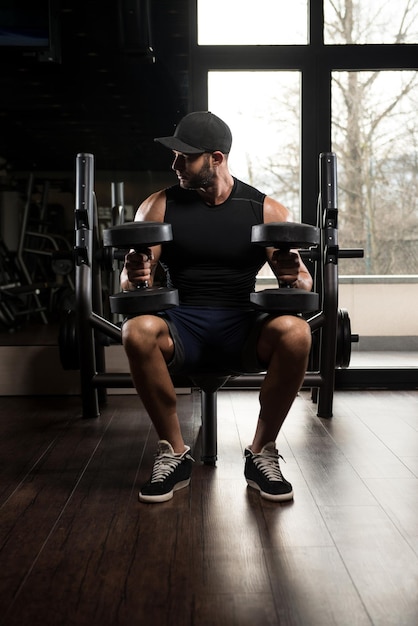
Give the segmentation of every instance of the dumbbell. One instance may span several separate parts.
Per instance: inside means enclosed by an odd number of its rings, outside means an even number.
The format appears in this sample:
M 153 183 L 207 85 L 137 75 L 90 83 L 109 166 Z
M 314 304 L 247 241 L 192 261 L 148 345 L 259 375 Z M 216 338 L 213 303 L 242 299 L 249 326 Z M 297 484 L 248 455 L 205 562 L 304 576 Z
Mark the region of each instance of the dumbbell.
M 270 247 L 287 252 L 292 249 L 304 249 L 320 244 L 320 231 L 317 227 L 305 224 L 286 222 L 272 222 L 253 226 L 251 239 L 252 243 L 265 247 Z M 319 310 L 319 294 L 296 288 L 290 288 L 290 285 L 280 284 L 279 288 L 262 290 L 250 294 L 251 303 L 257 309 L 269 312 L 294 313 L 300 313 Z
M 148 247 L 172 241 L 172 230 L 170 224 L 157 222 L 129 222 L 107 229 L 103 231 L 103 245 L 126 250 L 134 249 L 137 253 L 148 254 Z M 109 297 L 111 312 L 117 314 L 142 314 L 156 312 L 172 308 L 179 304 L 178 291 L 170 288 L 157 286 L 150 287 L 146 281 L 138 285 L 134 291 L 121 292 Z

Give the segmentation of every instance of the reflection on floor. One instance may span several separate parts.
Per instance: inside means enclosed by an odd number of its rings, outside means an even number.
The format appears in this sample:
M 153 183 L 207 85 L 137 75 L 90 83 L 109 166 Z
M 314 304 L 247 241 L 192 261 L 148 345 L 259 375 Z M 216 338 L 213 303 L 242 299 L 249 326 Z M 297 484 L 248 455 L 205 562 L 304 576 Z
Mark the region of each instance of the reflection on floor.
M 377 367 L 406 367 L 411 368 L 418 367 L 418 352 L 414 351 L 379 351 L 367 352 L 353 350 L 351 356 L 350 367 Z

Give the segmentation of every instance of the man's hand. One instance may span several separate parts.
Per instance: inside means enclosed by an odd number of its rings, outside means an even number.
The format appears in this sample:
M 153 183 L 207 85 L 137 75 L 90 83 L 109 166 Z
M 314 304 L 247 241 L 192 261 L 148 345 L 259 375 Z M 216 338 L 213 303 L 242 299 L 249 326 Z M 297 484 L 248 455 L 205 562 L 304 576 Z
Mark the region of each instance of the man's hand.
M 280 284 L 286 285 L 295 286 L 300 276 L 301 263 L 299 254 L 293 250 L 288 251 L 274 250 L 271 261 L 272 268 Z
M 146 251 L 140 253 L 132 250 L 125 256 L 125 269 L 127 278 L 134 288 L 142 283 L 148 282 L 151 285 L 152 262 L 154 258 L 151 248 Z

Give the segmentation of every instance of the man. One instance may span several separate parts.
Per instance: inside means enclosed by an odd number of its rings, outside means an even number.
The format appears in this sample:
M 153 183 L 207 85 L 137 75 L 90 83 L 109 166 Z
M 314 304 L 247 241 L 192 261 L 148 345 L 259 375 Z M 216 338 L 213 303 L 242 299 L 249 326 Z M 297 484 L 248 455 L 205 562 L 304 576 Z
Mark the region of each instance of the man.
M 245 451 L 245 475 L 248 485 L 258 490 L 263 498 L 276 501 L 290 500 L 293 496 L 292 486 L 282 475 L 275 440 L 304 379 L 311 343 L 311 331 L 305 320 L 295 315 L 272 316 L 251 310 L 249 295 L 254 289 L 256 274 L 267 260 L 279 281 L 310 291 L 312 287 L 312 278 L 296 251 L 283 253 L 251 244 L 251 226 L 263 222 L 289 222 L 289 213 L 283 205 L 233 177 L 228 168 L 228 157 L 232 142 L 230 128 L 212 112 L 198 111 L 187 115 L 180 121 L 173 136 L 155 139 L 173 151 L 173 168 L 178 178 L 178 185 L 154 193 L 139 206 L 135 219 L 171 223 L 173 231 L 173 242 L 151 248 L 148 256 L 131 251 L 126 257 L 121 277 L 122 290 L 133 290 L 138 283 L 146 280 L 151 286 L 158 261 L 167 270 L 168 284 L 179 289 L 180 306 L 155 315 L 139 315 L 128 320 L 123 324 L 122 337 L 134 384 L 159 436 L 158 451 L 150 480 L 140 489 L 139 500 L 147 502 L 161 502 L 172 498 L 174 491 L 189 485 L 193 460 L 183 439 L 176 410 L 176 395 L 169 373 L 195 374 L 225 370 L 240 373 L 267 371 L 260 390 L 260 410 L 253 440 Z

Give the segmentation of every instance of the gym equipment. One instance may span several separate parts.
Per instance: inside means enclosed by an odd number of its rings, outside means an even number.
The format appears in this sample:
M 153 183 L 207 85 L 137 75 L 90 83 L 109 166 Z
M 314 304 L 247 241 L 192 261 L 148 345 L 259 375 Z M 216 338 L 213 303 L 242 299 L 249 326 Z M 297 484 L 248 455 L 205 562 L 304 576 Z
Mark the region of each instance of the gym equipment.
M 351 324 L 348 312 L 346 309 L 338 309 L 337 328 L 336 362 L 336 366 L 342 369 L 345 369 L 349 367 L 351 356 L 351 344 L 359 341 L 359 335 L 353 335 L 351 332 Z
M 65 341 L 68 349 L 76 352 L 79 357 L 67 357 L 67 362 L 80 368 L 82 412 L 84 418 L 99 417 L 99 404 L 105 400 L 105 389 L 110 388 L 133 388 L 131 375 L 106 372 L 105 367 L 103 335 L 117 343 L 121 342 L 121 328 L 103 317 L 103 308 L 101 282 L 101 269 L 98 260 L 98 230 L 93 188 L 94 170 L 94 158 L 92 154 L 77 154 L 76 167 L 75 247 L 75 323 L 69 318 Z M 318 214 L 317 228 L 320 232 L 320 243 L 308 250 L 301 250 L 301 256 L 314 264 L 314 288 L 319 297 L 319 308 L 311 316 L 305 316 L 312 330 L 313 340 L 309 369 L 306 373 L 303 387 L 312 389 L 312 399 L 317 405 L 318 417 L 331 418 L 336 367 L 348 367 L 352 341 L 356 341 L 356 336 L 351 334 L 348 315 L 345 311 L 338 309 L 338 258 L 360 257 L 364 252 L 360 249 L 340 250 L 338 246 L 338 218 L 336 174 L 336 157 L 334 153 L 324 153 L 319 156 L 320 168 Z M 221 387 L 232 388 L 259 388 L 265 373 L 235 375 L 221 370 L 213 375 L 202 377 L 172 377 L 175 387 L 198 387 L 201 391 L 202 427 L 202 459 L 205 464 L 215 465 L 217 457 L 217 392 Z M 293 231 L 292 246 L 297 243 L 296 238 Z
M 168 242 L 172 240 L 171 224 L 156 222 L 133 222 L 118 225 L 103 231 L 103 243 L 105 247 L 113 247 L 128 250 L 133 248 L 138 253 L 148 254 L 148 247 Z M 161 311 L 177 306 L 179 302 L 177 290 L 159 286 L 150 287 L 146 281 L 137 285 L 137 290 L 123 292 L 110 296 L 110 309 L 112 313 L 123 314 L 142 314 Z
M 63 234 L 49 232 L 50 217 L 52 217 L 52 210 L 48 209 L 48 196 L 50 188 L 50 181 L 42 179 L 36 179 L 32 172 L 28 179 L 25 202 L 20 223 L 20 235 L 16 255 L 16 261 L 19 267 L 25 284 L 29 285 L 44 284 L 43 289 L 33 296 L 33 313 L 39 314 L 43 323 L 47 325 L 55 313 L 51 305 L 54 303 L 58 291 L 64 286 L 74 289 L 73 271 L 74 267 L 72 245 Z M 34 193 L 40 185 L 42 189 L 42 199 L 39 205 L 32 200 Z
M 307 224 L 291 223 L 279 223 L 275 222 L 256 225 L 252 227 L 252 234 L 251 239 L 252 243 L 265 247 L 271 247 L 286 252 L 292 249 L 308 248 L 320 244 L 320 233 L 319 228 Z M 250 300 L 254 308 L 269 312 L 292 313 L 305 313 L 319 310 L 319 294 L 302 289 L 294 288 L 282 282 L 279 288 L 273 289 L 266 289 L 250 294 Z
M 318 372 L 320 379 L 320 385 L 312 384 L 312 400 L 318 404 L 317 413 L 319 417 L 329 418 L 333 416 L 333 391 L 335 384 L 335 370 L 339 366 L 337 362 L 337 337 L 340 314 L 338 307 L 338 263 L 340 258 L 361 258 L 364 254 L 363 249 L 340 249 L 338 243 L 337 163 L 335 152 L 320 153 L 319 160 L 319 190 L 317 224 L 321 231 L 321 244 L 317 250 L 310 251 L 310 260 L 315 263 L 314 282 L 315 290 L 322 295 L 321 311 L 308 319 L 313 335 L 313 347 L 311 352 L 310 367 L 314 372 Z M 346 332 L 344 336 L 349 345 L 344 348 L 340 343 L 339 352 L 340 363 L 348 367 L 347 358 L 341 360 L 341 356 L 345 351 L 345 356 L 351 354 L 351 341 L 358 341 L 358 336 L 352 335 L 350 330 L 350 334 Z M 311 377 L 307 374 L 305 382 Z
M 59 353 L 60 359 L 63 369 L 68 370 L 76 370 L 80 368 L 80 363 L 78 349 L 78 342 L 76 316 L 74 310 L 69 309 L 69 310 L 63 312 L 60 322 L 58 341 Z
M 39 299 L 40 292 L 45 288 L 43 284 L 27 284 L 26 277 L 22 271 L 18 263 L 14 252 L 10 251 L 0 234 L 0 330 L 6 329 L 11 332 L 18 330 L 29 317 L 35 313 L 42 313 L 46 310 Z
M 53 272 L 57 275 L 66 276 L 70 274 L 74 270 L 73 256 L 70 251 L 56 251 L 54 250 L 51 255 L 51 267 Z

